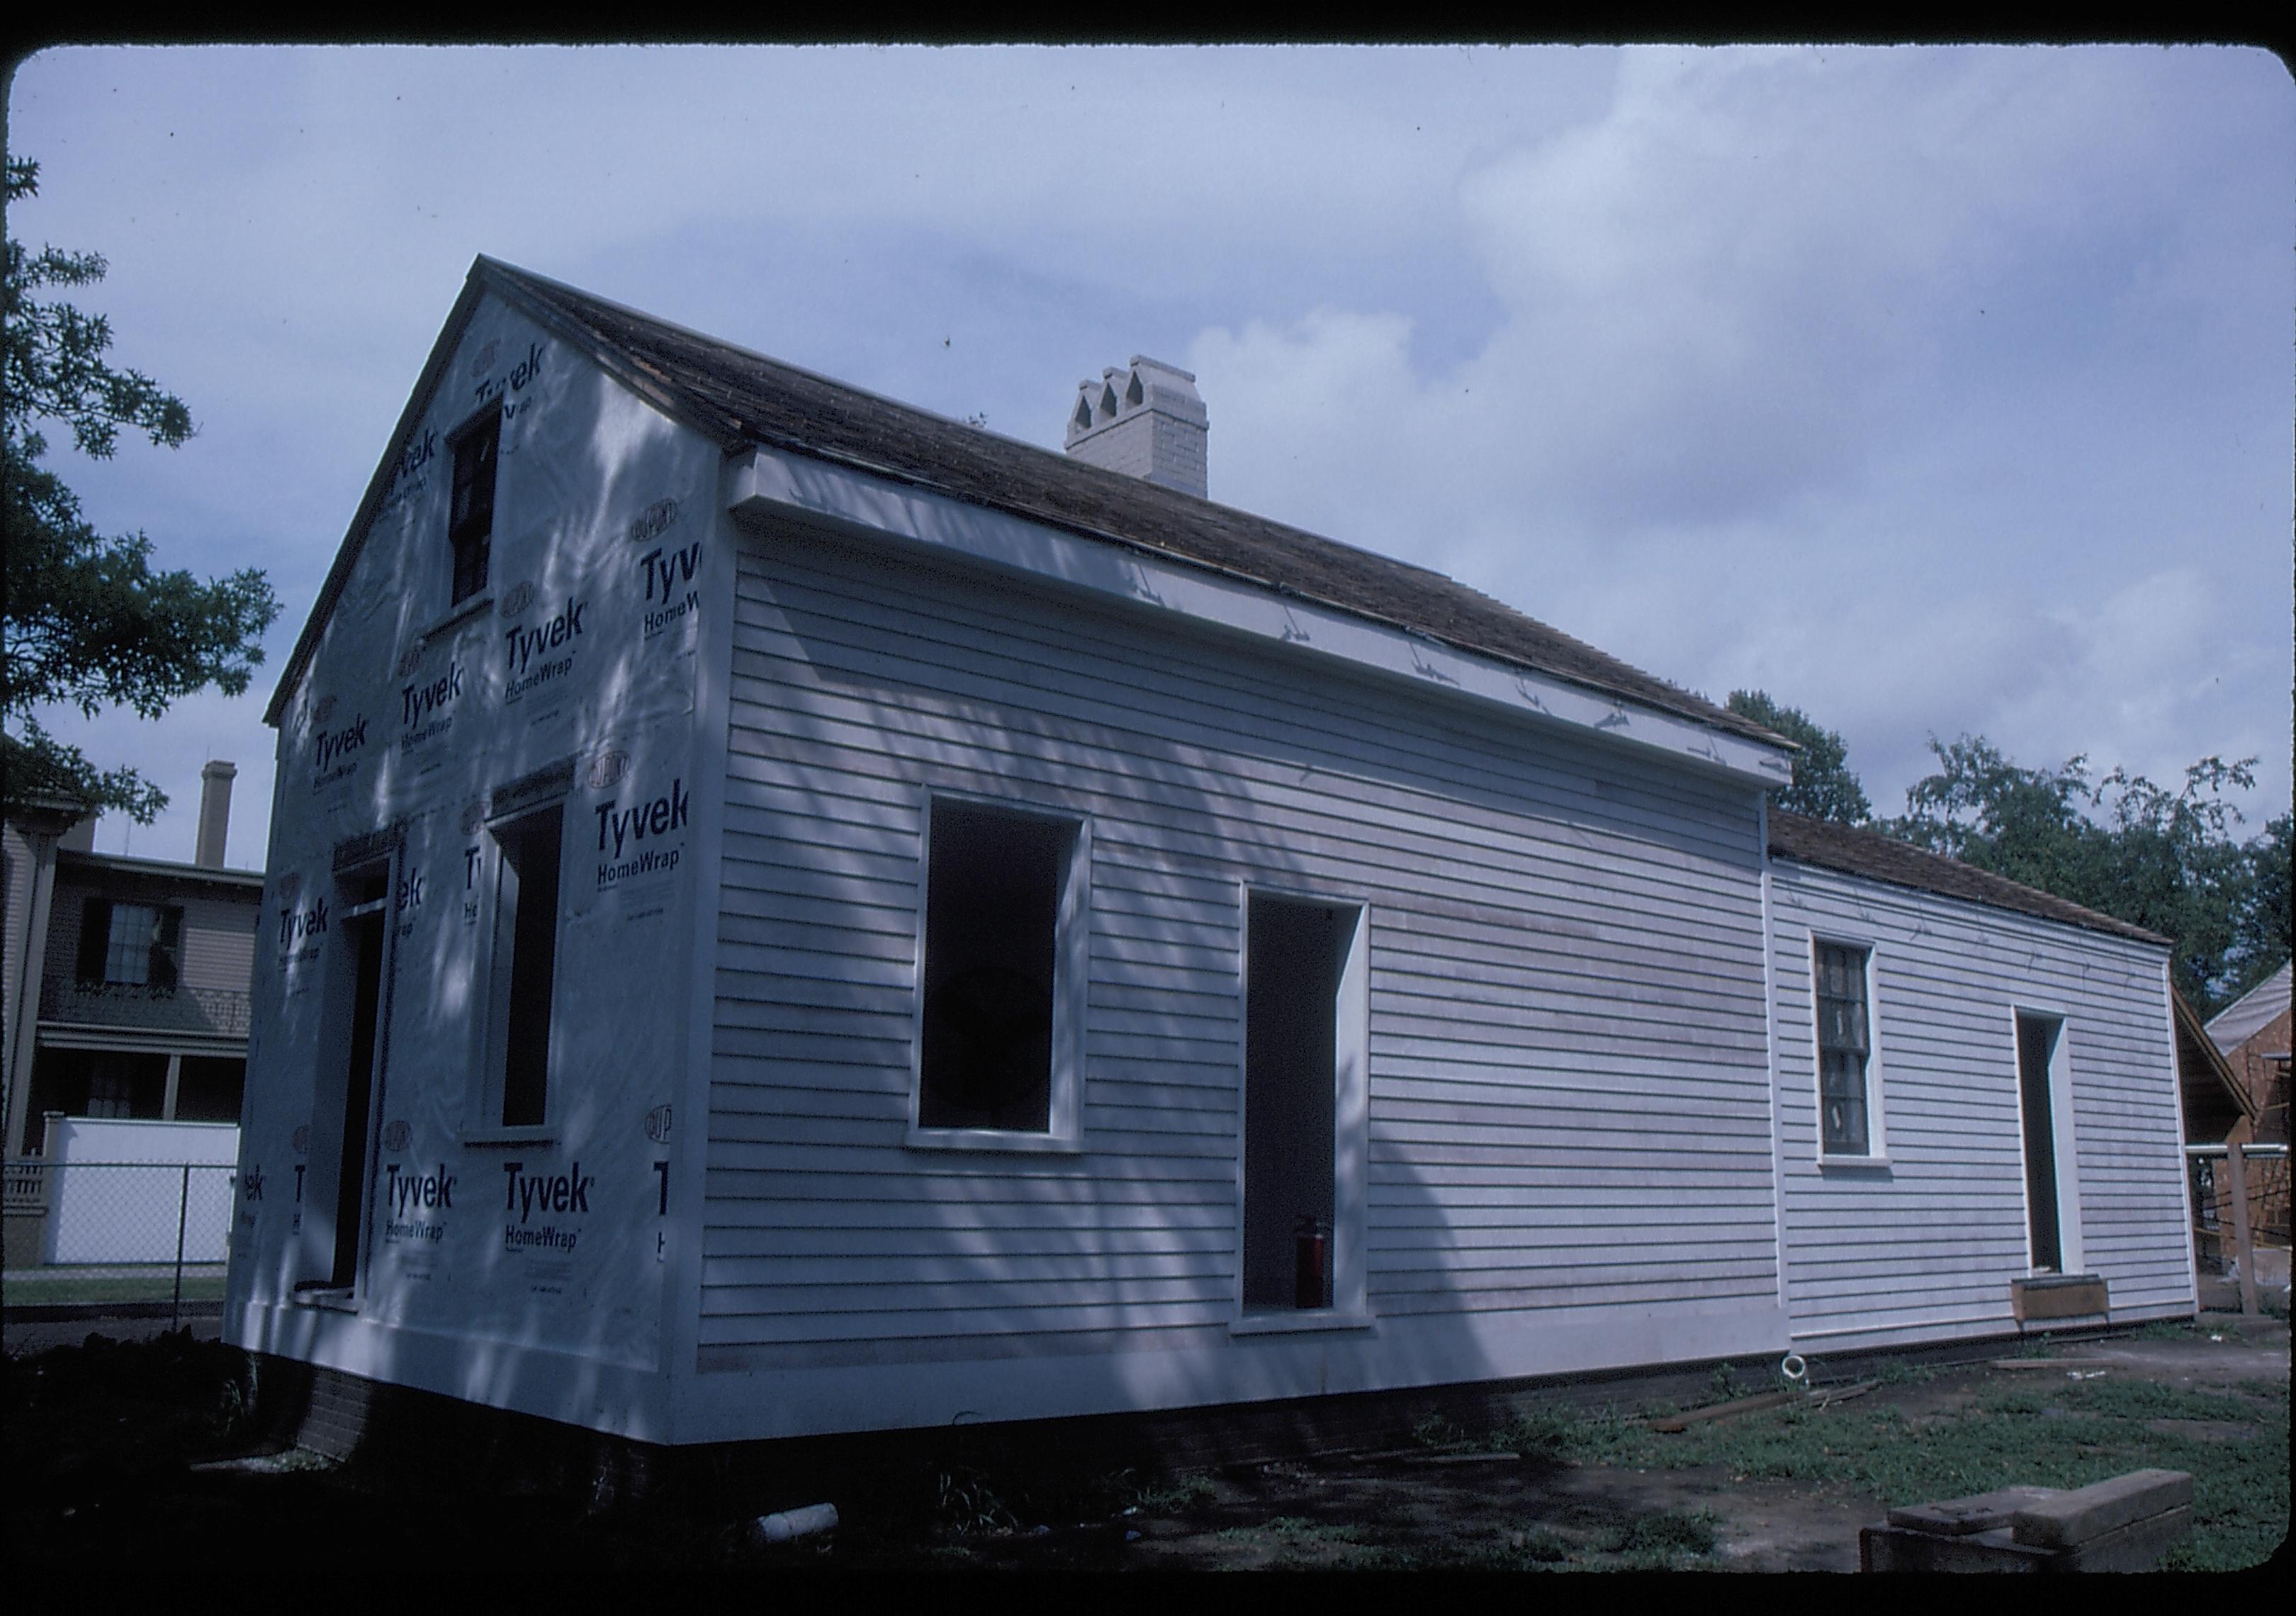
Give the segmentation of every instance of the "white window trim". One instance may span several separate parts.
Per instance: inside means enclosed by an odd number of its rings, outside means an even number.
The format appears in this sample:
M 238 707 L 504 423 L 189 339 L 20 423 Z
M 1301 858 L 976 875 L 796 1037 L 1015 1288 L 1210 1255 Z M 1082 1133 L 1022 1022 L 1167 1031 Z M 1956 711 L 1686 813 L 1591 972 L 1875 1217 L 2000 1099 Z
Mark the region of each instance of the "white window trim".
M 928 789 L 921 792 L 908 1091 L 907 1147 L 920 1150 L 1074 1154 L 1082 1151 L 1081 1107 L 1088 997 L 1092 873 L 1090 818 L 1073 808 L 951 790 Z M 925 955 L 928 931 L 932 812 L 937 801 L 1051 822 L 1071 829 L 1071 843 L 1055 917 L 1054 1001 L 1046 1130 L 927 1128 L 922 1124 Z
M 561 813 L 558 945 L 562 947 L 568 860 L 573 843 L 565 815 L 572 792 L 573 771 L 565 770 L 565 780 L 538 791 L 523 792 L 517 789 L 552 769 L 545 768 L 503 788 L 518 793 L 515 802 L 485 816 L 480 833 L 482 911 L 474 972 L 479 986 L 469 1034 L 472 1079 L 467 1088 L 466 1120 L 457 1136 L 461 1144 L 480 1148 L 554 1144 L 560 1130 L 563 1098 L 554 1079 L 562 1070 L 564 970 L 554 968 L 550 1008 L 550 1045 L 545 1059 L 544 1119 L 539 1124 L 504 1125 L 501 1120 L 511 962 L 503 947 L 501 892 L 506 862 L 499 834 L 538 813 L 555 808 Z
M 1234 1280 L 1230 1336 L 1374 1328 L 1378 1321 L 1369 1307 L 1367 1276 L 1367 1167 L 1369 1032 L 1369 946 L 1374 910 L 1365 896 L 1245 882 L 1238 882 L 1236 903 L 1236 1131 L 1233 1258 Z M 1353 910 L 1357 918 L 1341 972 L 1336 1005 L 1333 1168 L 1332 1293 L 1329 1307 L 1312 1309 L 1246 1309 L 1243 1294 L 1245 1255 L 1244 1209 L 1248 1089 L 1249 918 L 1252 896 Z
M 2016 1036 L 2020 1018 L 2051 1020 L 2057 1024 L 2048 1069 L 2053 1153 L 2051 1165 L 2056 1200 L 2061 1267 L 2054 1272 L 2070 1276 L 2087 1273 L 2082 1233 L 2070 1054 L 2074 1018 L 2060 1005 L 2018 1000 L 2009 1006 L 2010 1070 L 2017 1102 L 2020 1202 L 2027 1245 L 2027 1273 L 2040 1276 L 2031 1244 L 2031 1209 L 2030 1187 L 2025 1171 L 2027 1141 L 2022 1098 L 2022 1076 Z
M 1812 1044 L 1810 1080 L 1815 1099 L 1813 1144 L 1815 1159 L 1821 1169 L 1886 1169 L 1890 1166 L 1887 1141 L 1883 1075 L 1885 1061 L 1877 984 L 1883 947 L 1872 938 L 1810 929 L 1806 956 L 1809 975 Z M 1818 1012 L 1818 950 L 1825 946 L 1862 950 L 1864 955 L 1863 982 L 1867 1029 L 1867 1054 L 1865 1075 L 1867 1148 L 1864 1153 L 1831 1153 L 1825 1148 L 1824 1112 L 1824 1051 Z

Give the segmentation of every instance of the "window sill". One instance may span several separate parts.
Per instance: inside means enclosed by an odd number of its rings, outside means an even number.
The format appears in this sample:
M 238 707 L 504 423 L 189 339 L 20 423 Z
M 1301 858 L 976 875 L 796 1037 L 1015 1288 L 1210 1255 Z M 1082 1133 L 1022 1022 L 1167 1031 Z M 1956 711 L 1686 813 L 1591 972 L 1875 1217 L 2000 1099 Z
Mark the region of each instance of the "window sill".
M 1817 1158 L 1821 1172 L 1837 1170 L 1888 1172 L 1892 1165 L 1886 1155 L 1822 1154 Z
M 1081 1154 L 1083 1147 L 1079 1139 L 1046 1133 L 1022 1133 L 982 1129 L 931 1129 L 911 1127 L 904 1142 L 908 1148 L 919 1150 L 1032 1153 L 1040 1154 Z
M 489 1148 L 549 1147 L 557 1144 L 557 1130 L 551 1125 L 524 1127 L 466 1128 L 459 1135 L 459 1143 L 467 1147 Z
M 418 631 L 415 637 L 419 640 L 431 639 L 469 619 L 490 611 L 495 603 L 492 590 L 488 588 L 454 605 L 437 619 Z
M 1253 1312 L 1230 1322 L 1230 1335 L 1234 1336 L 1371 1329 L 1377 1324 L 1374 1316 L 1365 1313 L 1332 1309 L 1301 1309 Z
M 357 1302 L 351 1289 L 345 1287 L 298 1285 L 291 1294 L 292 1304 L 298 1307 L 319 1308 L 354 1314 L 358 1311 Z

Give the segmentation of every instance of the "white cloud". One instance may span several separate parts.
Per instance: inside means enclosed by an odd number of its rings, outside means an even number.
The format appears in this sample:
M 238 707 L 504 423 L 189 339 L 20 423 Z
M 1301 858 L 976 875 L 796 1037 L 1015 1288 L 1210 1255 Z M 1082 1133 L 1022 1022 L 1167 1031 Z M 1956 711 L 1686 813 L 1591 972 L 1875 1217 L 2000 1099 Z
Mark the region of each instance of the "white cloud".
M 1216 497 L 1437 567 L 1660 675 L 1716 695 L 1759 683 L 1845 733 L 1878 807 L 1895 808 L 1931 732 L 1981 731 L 2031 763 L 2081 750 L 2161 775 L 2207 751 L 2265 754 L 2264 799 L 2288 800 L 2290 308 L 2296 306 L 2296 93 L 2268 53 L 2203 51 L 63 50 L 33 57 L 12 83 L 11 142 L 44 163 L 44 192 L 11 233 L 107 251 L 114 273 L 86 302 L 112 314 L 121 357 L 184 394 L 204 426 L 193 445 L 70 471 L 100 527 L 149 529 L 168 566 L 266 566 L 287 604 L 267 687 L 473 252 L 487 251 L 876 389 L 1053 444 L 1070 381 L 1142 350 L 1196 368 L 1210 410 Z M 262 688 L 240 702 L 179 706 L 160 748 L 130 719 L 92 730 L 114 758 L 152 753 L 181 804 L 196 801 L 198 752 L 237 756 L 247 802 Z

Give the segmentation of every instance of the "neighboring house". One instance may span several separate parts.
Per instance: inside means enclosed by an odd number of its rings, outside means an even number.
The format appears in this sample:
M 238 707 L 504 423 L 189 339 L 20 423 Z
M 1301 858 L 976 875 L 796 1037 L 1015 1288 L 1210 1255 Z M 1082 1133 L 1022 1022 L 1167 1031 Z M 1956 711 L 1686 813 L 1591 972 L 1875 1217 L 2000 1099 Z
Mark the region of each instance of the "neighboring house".
M 234 765 L 207 764 L 194 863 L 189 864 L 95 853 L 93 815 L 63 825 L 9 826 L 6 1151 L 10 1157 L 41 1154 L 44 1116 L 238 1122 L 246 1059 L 250 978 L 262 881 L 260 874 L 222 867 Z
M 2291 1243 L 2290 1169 L 2287 1159 L 2291 1051 L 2291 965 L 2284 964 L 2280 970 L 2207 1022 L 2207 1034 L 2225 1057 L 2246 1098 L 2249 1115 L 2223 1136 L 2243 1145 L 2277 1146 L 2279 1151 L 2251 1157 L 2246 1166 L 2253 1236 L 2259 1244 L 2287 1248 Z M 2220 1203 L 2230 1194 L 2228 1183 L 2215 1185 Z M 2220 1219 L 2229 1224 L 2228 1202 L 2220 1208 Z
M 250 1032 L 250 983 L 263 877 L 222 867 L 234 765 L 219 761 L 206 764 L 193 864 L 94 853 L 94 817 L 63 801 L 6 824 L 4 1095 L 5 1148 L 11 1161 L 45 1153 L 48 1117 L 238 1123 Z M 28 1173 L 10 1176 L 11 1266 L 34 1248 L 35 1232 L 14 1225 L 45 1206 L 39 1176 Z
M 680 1443 L 1237 1402 L 2003 1333 L 2032 1319 L 2179 1317 L 2195 1306 L 2164 939 L 1877 838 L 1768 813 L 1792 749 L 1771 733 L 1432 573 L 1208 502 L 1205 411 L 1187 374 L 1141 359 L 1078 390 L 1063 456 L 894 404 L 480 258 L 426 365 L 266 715 L 282 732 L 226 1336 L 259 1351 L 653 1441 Z

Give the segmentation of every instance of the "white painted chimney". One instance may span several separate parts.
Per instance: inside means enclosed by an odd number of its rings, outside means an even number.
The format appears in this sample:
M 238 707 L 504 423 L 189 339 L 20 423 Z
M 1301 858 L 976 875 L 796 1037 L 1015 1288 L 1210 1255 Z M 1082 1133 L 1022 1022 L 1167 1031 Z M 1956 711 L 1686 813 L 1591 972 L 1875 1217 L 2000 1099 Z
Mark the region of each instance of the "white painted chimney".
M 1208 414 L 1192 373 L 1142 356 L 1134 356 L 1128 369 L 1108 368 L 1099 381 L 1082 381 L 1067 425 L 1065 450 L 1078 459 L 1201 497 L 1208 493 L 1207 448 Z
M 224 868 L 230 801 L 236 766 L 230 761 L 214 760 L 204 765 L 201 775 L 202 789 L 196 837 L 194 863 L 203 867 Z

